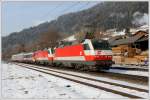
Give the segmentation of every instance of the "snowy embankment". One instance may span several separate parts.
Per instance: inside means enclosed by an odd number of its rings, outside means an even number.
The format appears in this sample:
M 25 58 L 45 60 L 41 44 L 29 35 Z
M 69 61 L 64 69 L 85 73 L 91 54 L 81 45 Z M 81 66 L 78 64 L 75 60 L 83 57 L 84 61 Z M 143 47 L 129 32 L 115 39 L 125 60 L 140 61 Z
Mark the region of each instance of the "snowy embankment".
M 109 70 L 105 70 L 105 72 L 109 72 L 122 74 L 133 75 L 140 76 L 149 77 L 149 72 L 141 71 L 137 71 L 125 70 L 115 69 L 111 69 Z
M 122 68 L 133 69 L 137 69 L 138 70 L 139 68 L 139 71 L 143 69 L 143 70 L 147 70 L 148 72 L 149 66 L 145 65 L 124 65 L 114 64 L 110 67 L 113 69 L 114 68 L 120 68 L 124 69 Z
M 83 99 L 92 98 L 126 98 L 119 95 L 111 93 L 105 91 L 90 87 L 80 84 L 70 81 L 56 77 L 39 72 L 28 69 L 12 64 L 4 64 L 3 62 L 1 70 L 2 74 L 2 83 L 1 87 L 2 97 L 5 98 L 43 98 L 45 99 L 50 98 L 52 99 L 57 98 L 62 98 L 66 99 L 73 98 Z
M 93 75 L 88 74 L 86 73 L 82 73 L 70 71 L 61 70 L 53 69 L 51 68 L 50 70 L 61 72 L 70 74 L 75 75 L 76 75 L 80 76 L 94 79 L 103 81 L 115 83 L 125 85 L 125 86 L 138 87 L 139 88 L 148 90 L 148 86 L 147 85 L 137 84 L 125 81 L 111 79 L 111 77 L 105 78 L 107 77 L 101 77 Z M 45 69 L 50 69 L 48 68 L 44 68 Z M 39 68 L 43 68 L 43 67 L 41 67 Z

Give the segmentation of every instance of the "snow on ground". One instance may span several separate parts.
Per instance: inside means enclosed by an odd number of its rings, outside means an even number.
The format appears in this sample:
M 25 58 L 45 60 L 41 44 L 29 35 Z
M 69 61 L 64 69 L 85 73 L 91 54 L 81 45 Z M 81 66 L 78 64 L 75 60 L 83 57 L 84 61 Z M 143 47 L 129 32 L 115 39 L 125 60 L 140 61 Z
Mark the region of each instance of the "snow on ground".
M 56 99 L 60 98 L 67 99 L 74 98 L 78 99 L 97 98 L 126 98 L 119 95 L 108 92 L 94 88 L 90 87 L 77 83 L 63 79 L 53 76 L 49 75 L 39 72 L 21 67 L 13 64 L 9 64 L 3 63 L 2 66 L 1 70 L 2 72 L 2 90 L 2 97 L 5 98 L 24 98 L 22 99 L 28 98 L 32 99 L 32 98 L 36 99 L 35 98 L 39 99 L 41 98 L 46 99 L 50 98 L 52 99 Z
M 75 41 L 76 40 L 75 35 L 72 35 L 64 39 L 66 41 Z
M 137 65 L 139 66 L 135 65 L 124 65 L 126 64 L 122 65 L 118 64 L 114 64 L 110 67 L 114 68 L 113 67 L 126 68 L 131 68 L 144 69 L 148 69 L 149 67 L 150 66 L 145 66 L 147 65 L 143 66 Z
M 144 71 L 137 71 L 125 70 L 115 69 L 111 69 L 109 70 L 105 70 L 108 72 L 118 73 L 123 74 L 133 75 L 142 76 L 149 77 L 149 73 Z
M 104 81 L 109 82 L 117 83 L 120 84 L 133 87 L 138 87 L 143 89 L 147 89 L 148 91 L 148 86 L 144 85 L 137 84 L 131 83 L 124 81 L 111 79 L 111 77 L 105 78 L 107 77 L 100 77 L 93 75 L 88 75 L 90 74 L 76 72 L 70 71 L 60 70 L 52 69 L 50 69 L 55 71 L 64 72 L 70 74 L 78 75 L 81 76 L 95 79 Z M 44 68 L 47 69 L 49 68 Z M 39 67 L 39 66 L 38 65 L 38 67 Z

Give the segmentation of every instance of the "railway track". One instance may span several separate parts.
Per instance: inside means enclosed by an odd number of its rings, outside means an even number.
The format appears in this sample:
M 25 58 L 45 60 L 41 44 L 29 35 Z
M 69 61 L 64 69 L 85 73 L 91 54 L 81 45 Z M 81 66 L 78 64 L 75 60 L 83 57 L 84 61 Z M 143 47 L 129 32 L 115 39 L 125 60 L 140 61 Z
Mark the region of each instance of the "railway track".
M 148 97 L 148 90 L 135 87 L 131 87 L 131 86 L 124 85 L 117 83 L 110 82 L 99 80 L 93 79 L 95 78 L 90 78 L 85 76 L 81 76 L 77 75 L 64 72 L 56 70 L 54 70 L 38 66 L 26 64 L 18 63 L 14 63 L 14 64 L 30 69 L 38 71 L 44 73 L 58 77 L 66 79 L 72 81 L 82 84 L 96 88 L 104 90 L 110 92 L 124 96 L 130 98 L 144 98 Z
M 41 68 L 47 70 L 51 70 L 57 72 L 63 73 L 64 74 L 76 76 L 89 79 L 94 79 L 101 82 L 105 82 L 104 81 L 107 83 L 113 83 L 111 82 L 115 80 L 116 82 L 114 84 L 120 85 L 116 83 L 118 83 L 120 83 L 120 79 L 119 80 L 119 82 L 118 81 L 116 78 L 120 78 L 122 79 L 125 78 L 131 78 L 128 80 L 133 80 L 136 81 L 132 83 L 132 82 L 129 81 L 131 83 L 127 85 L 126 85 L 128 81 L 124 80 L 121 81 L 125 81 L 125 83 L 122 83 L 121 86 L 128 87 L 136 87 L 134 88 L 139 87 L 145 90 L 148 88 L 146 87 L 140 86 L 138 84 L 138 86 L 133 83 L 136 83 L 140 80 L 141 82 L 141 79 L 143 79 L 143 77 L 138 78 L 139 76 L 135 76 L 137 77 L 130 75 L 125 75 L 121 74 L 121 75 L 117 73 L 103 73 L 99 72 L 101 73 L 96 72 L 92 73 L 94 72 L 87 72 L 89 73 L 85 72 L 77 71 L 64 69 L 60 69 L 56 67 L 52 67 L 44 66 L 41 65 L 40 67 L 40 65 L 33 65 L 33 67 L 37 67 L 38 66 L 38 68 Z M 101 77 L 107 76 L 107 75 L 112 76 L 112 77 L 107 77 L 105 78 L 110 79 L 112 80 L 107 80 L 109 82 L 106 82 L 106 80 L 102 79 L 98 78 Z M 117 76 L 115 79 L 112 79 L 113 76 L 113 75 Z M 99 76 L 99 74 L 102 75 L 100 74 L 104 74 L 103 76 Z M 143 82 L 148 83 L 146 82 L 148 81 L 142 80 Z M 31 64 L 27 64 L 28 66 L 32 66 Z M 147 86 L 147 84 L 145 85 Z M 125 85 L 122 85 L 123 84 Z
M 67 68 L 63 67 L 53 67 L 42 65 L 35 65 L 40 67 L 41 66 L 46 68 L 47 67 L 52 69 L 61 70 L 69 71 L 81 73 L 88 74 L 93 76 L 100 77 L 110 78 L 114 80 L 118 80 L 132 83 L 142 85 L 148 85 L 148 81 L 149 81 L 147 76 L 141 76 L 132 74 L 128 74 L 117 72 L 110 71 L 106 70 L 104 70 L 100 72 L 95 72 L 97 71 L 91 72 L 87 71 L 83 71 L 72 69 Z M 34 65 L 36 64 L 31 64 Z

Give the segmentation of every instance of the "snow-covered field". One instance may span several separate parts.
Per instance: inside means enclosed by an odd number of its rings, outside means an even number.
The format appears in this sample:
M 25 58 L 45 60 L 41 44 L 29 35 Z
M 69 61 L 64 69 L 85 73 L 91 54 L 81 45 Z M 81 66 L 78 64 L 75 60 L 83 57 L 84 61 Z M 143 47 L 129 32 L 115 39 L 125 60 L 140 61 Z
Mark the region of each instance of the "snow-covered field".
M 77 83 L 63 79 L 49 75 L 39 72 L 28 69 L 22 67 L 16 66 L 18 65 L 2 63 L 2 67 L 1 69 L 2 75 L 1 90 L 2 98 L 25 98 L 30 98 L 30 99 L 34 98 L 41 99 L 39 98 L 48 99 L 57 99 L 61 98 L 66 99 L 74 98 L 78 99 L 99 98 L 125 98 L 125 97 L 115 94 L 101 90 L 94 88 L 90 87 Z

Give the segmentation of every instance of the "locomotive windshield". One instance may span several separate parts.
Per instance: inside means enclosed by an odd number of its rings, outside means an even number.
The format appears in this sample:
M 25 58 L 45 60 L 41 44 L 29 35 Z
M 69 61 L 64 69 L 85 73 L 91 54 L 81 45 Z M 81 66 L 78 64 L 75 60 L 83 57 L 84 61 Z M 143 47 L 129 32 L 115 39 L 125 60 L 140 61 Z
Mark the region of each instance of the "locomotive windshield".
M 111 48 L 108 42 L 109 41 L 103 40 L 92 40 L 92 43 L 95 50 L 111 50 Z

